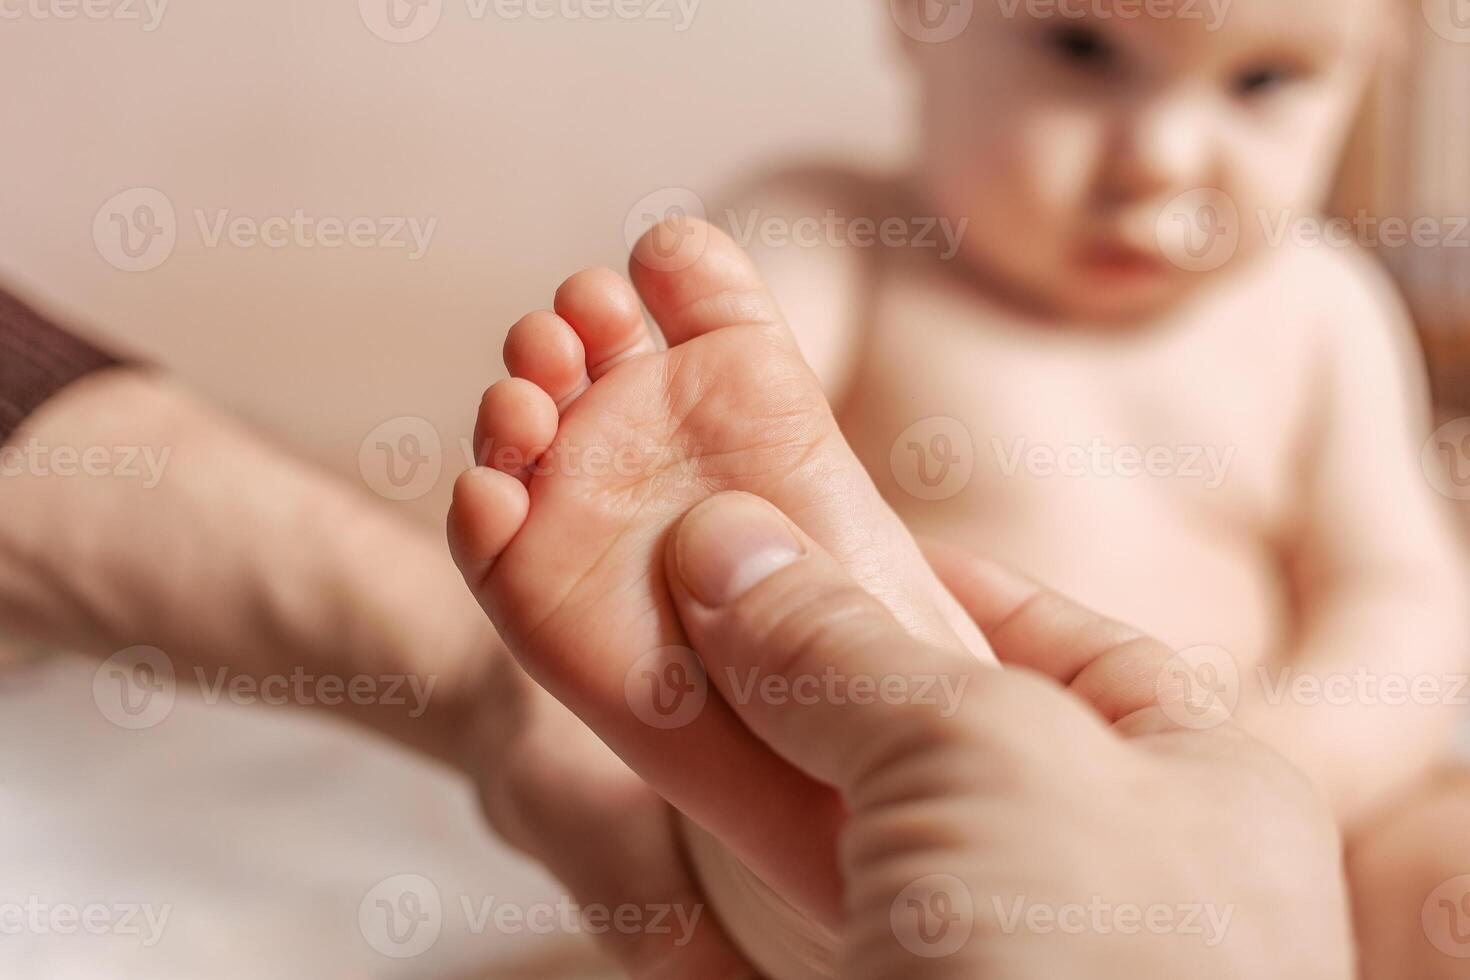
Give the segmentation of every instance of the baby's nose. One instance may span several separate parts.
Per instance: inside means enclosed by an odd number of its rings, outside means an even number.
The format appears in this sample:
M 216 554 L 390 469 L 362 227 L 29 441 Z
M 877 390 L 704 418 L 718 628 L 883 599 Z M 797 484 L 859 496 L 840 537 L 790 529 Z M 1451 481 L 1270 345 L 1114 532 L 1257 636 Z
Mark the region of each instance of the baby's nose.
M 1211 130 L 1206 114 L 1184 101 L 1153 103 L 1128 110 L 1115 124 L 1107 157 L 1103 182 L 1106 195 L 1115 202 L 1122 203 L 1156 197 L 1162 193 L 1195 189 L 1210 182 L 1213 152 Z

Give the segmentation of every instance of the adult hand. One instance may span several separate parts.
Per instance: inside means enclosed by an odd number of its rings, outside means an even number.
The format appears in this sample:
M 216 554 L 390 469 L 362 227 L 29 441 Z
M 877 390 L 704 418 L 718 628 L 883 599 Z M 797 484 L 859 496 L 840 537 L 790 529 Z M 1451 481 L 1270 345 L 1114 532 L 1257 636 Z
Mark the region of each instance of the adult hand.
M 496 640 L 493 665 L 476 700 L 480 707 L 466 722 L 458 740 L 460 764 L 473 780 L 491 825 L 509 844 L 545 865 L 584 911 L 614 918 L 596 938 L 629 976 L 650 980 L 745 977 L 751 973 L 708 906 L 687 864 L 673 809 L 564 706 L 529 679 Z M 636 910 L 638 925 L 623 928 L 615 917 L 620 909 Z M 491 648 L 487 645 L 471 655 L 484 658 Z
M 494 826 L 561 879 L 579 906 L 631 907 L 657 926 L 637 930 L 610 925 L 599 938 L 630 974 L 649 977 L 726 976 L 743 964 L 698 899 L 668 807 L 569 713 L 527 679 L 500 644 L 433 532 L 397 519 L 360 490 L 304 464 L 159 373 L 117 368 L 81 379 L 46 402 L 15 434 L 15 446 L 140 447 L 144 458 L 159 461 L 154 479 L 62 477 L 33 469 L 6 476 L 0 515 L 0 623 L 34 639 L 106 656 L 143 642 L 159 649 L 181 679 L 204 673 L 265 683 L 295 674 L 339 682 L 339 693 L 354 679 L 391 679 L 396 697 L 311 698 L 307 703 L 464 770 L 474 782 Z
M 1338 837 L 1325 804 L 1293 768 L 1226 723 L 1200 731 L 1179 726 L 1189 688 L 1159 691 L 1155 681 L 1172 656 L 1165 647 L 991 566 L 972 566 L 968 603 L 1002 659 L 1032 668 L 998 671 L 980 666 L 963 651 L 930 648 L 915 641 L 800 530 L 762 500 L 723 494 L 691 510 L 670 544 L 669 578 L 686 629 L 715 686 L 754 732 L 801 771 L 840 790 L 852 814 L 839 843 L 846 900 L 838 970 L 842 977 L 1141 976 L 1347 978 L 1352 960 Z M 749 692 L 826 691 L 826 695 L 800 703 Z

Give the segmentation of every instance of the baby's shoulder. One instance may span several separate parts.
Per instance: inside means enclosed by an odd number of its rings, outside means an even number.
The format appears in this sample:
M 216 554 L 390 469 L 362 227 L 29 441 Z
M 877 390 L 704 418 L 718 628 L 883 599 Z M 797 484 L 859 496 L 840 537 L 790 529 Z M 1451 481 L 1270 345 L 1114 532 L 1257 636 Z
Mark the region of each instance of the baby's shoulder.
M 1275 291 L 1284 298 L 1281 307 L 1288 316 L 1272 318 L 1278 326 L 1291 324 L 1307 332 L 1304 345 L 1313 363 L 1313 375 L 1342 397 L 1365 399 L 1419 397 L 1424 379 L 1423 356 L 1407 305 L 1383 261 L 1362 247 L 1319 246 L 1285 249 L 1273 271 Z
M 1292 320 L 1325 342 L 1350 344 L 1373 343 L 1375 338 L 1406 332 L 1410 320 L 1397 287 L 1382 261 L 1359 246 L 1284 245 L 1268 264 L 1266 284 L 1273 297 L 1292 313 Z

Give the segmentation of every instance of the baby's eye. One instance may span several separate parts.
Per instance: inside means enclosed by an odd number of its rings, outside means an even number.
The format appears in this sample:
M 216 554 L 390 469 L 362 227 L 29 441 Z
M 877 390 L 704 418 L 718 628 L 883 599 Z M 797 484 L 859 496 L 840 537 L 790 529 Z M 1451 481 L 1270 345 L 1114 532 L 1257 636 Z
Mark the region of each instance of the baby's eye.
M 1090 70 L 1103 71 L 1112 67 L 1115 60 L 1115 50 L 1097 31 L 1085 27 L 1069 26 L 1050 31 L 1047 44 L 1055 54 L 1067 63 Z
M 1263 97 L 1277 92 L 1297 79 L 1298 73 L 1293 69 L 1283 66 L 1260 66 L 1242 72 L 1235 77 L 1232 86 L 1236 95 L 1249 99 Z

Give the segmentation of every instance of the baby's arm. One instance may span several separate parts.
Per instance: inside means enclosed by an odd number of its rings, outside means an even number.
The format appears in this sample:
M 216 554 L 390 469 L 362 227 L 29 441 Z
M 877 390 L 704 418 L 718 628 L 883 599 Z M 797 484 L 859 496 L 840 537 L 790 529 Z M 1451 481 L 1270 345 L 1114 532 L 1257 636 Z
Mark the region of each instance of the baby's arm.
M 1299 522 L 1289 562 L 1300 613 L 1297 636 L 1284 657 L 1266 666 L 1275 704 L 1268 704 L 1264 684 L 1247 683 L 1242 720 L 1320 782 L 1345 823 L 1365 818 L 1418 780 L 1443 757 L 1463 708 L 1453 705 L 1467 696 L 1456 679 L 1465 675 L 1470 654 L 1470 606 L 1461 530 L 1422 472 L 1420 453 L 1430 429 L 1426 385 L 1407 318 L 1385 275 L 1363 258 L 1333 261 L 1324 280 L 1306 285 L 1330 302 L 1318 363 L 1315 424 L 1308 429 Z M 1335 679 L 1327 695 L 1294 696 L 1287 678 Z M 1436 703 L 1420 706 L 1426 691 Z
M 834 406 L 840 406 L 856 371 L 862 338 L 862 292 L 868 266 L 876 257 L 871 249 L 856 248 L 842 232 L 843 221 L 875 212 L 878 192 L 872 183 L 844 173 L 810 171 L 796 172 L 760 181 L 741 191 L 713 218 L 745 247 L 779 303 L 805 357 Z

